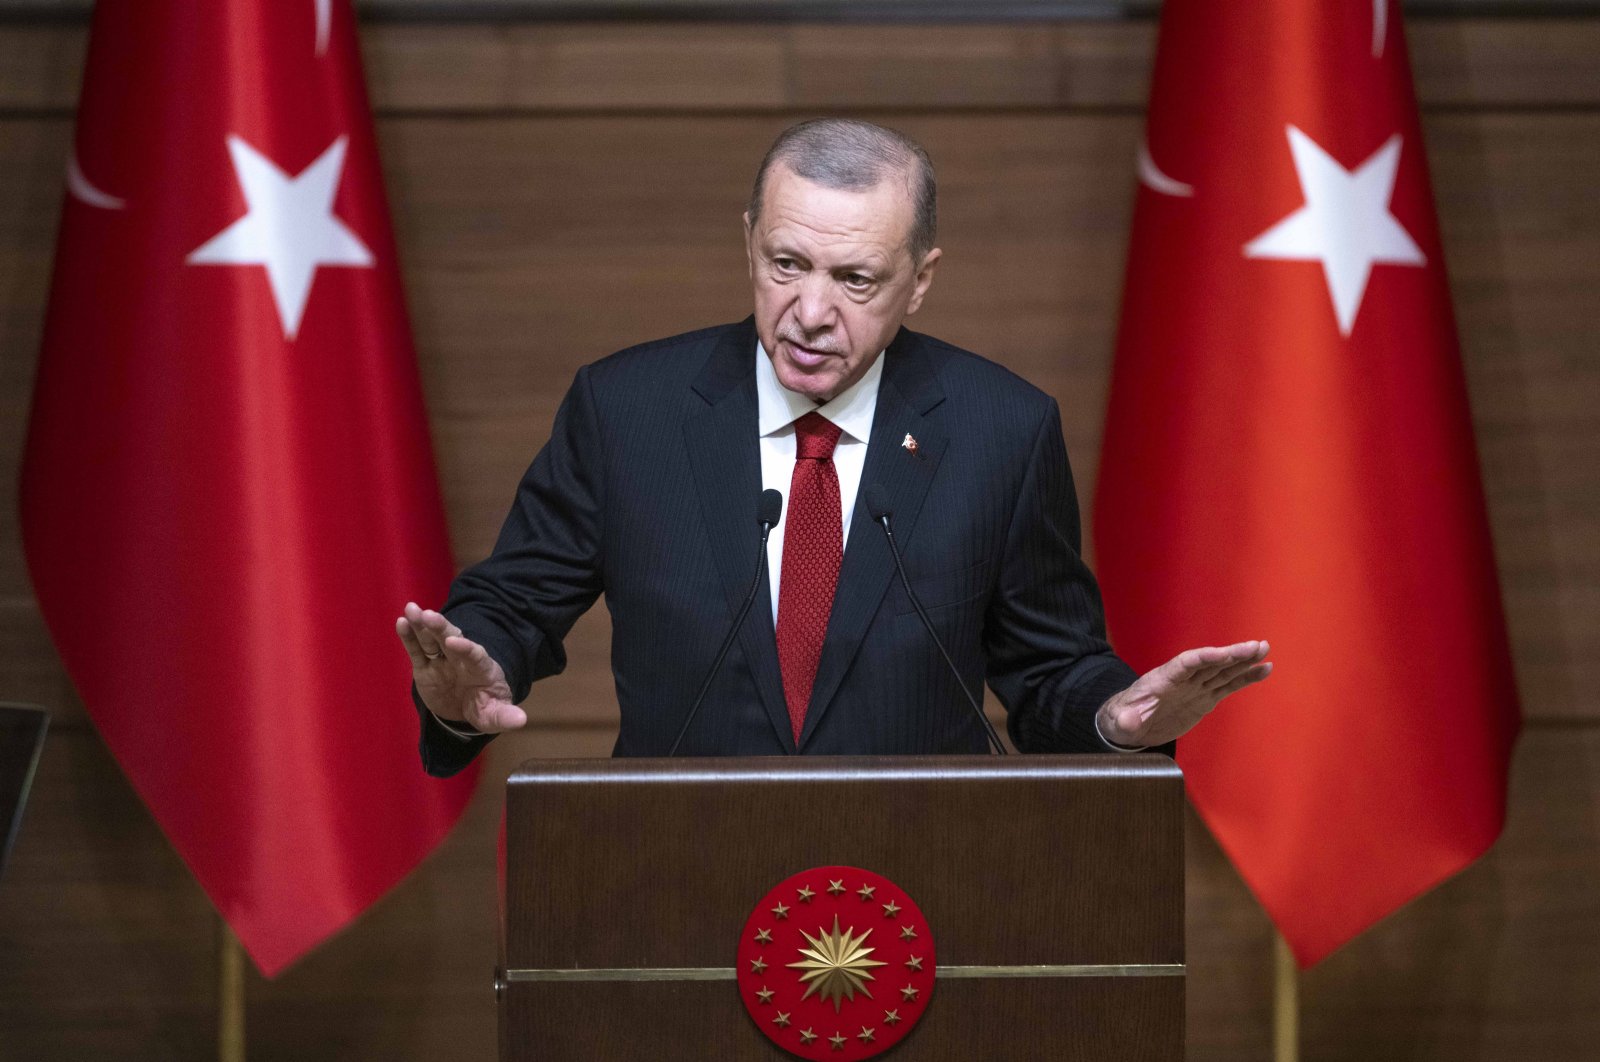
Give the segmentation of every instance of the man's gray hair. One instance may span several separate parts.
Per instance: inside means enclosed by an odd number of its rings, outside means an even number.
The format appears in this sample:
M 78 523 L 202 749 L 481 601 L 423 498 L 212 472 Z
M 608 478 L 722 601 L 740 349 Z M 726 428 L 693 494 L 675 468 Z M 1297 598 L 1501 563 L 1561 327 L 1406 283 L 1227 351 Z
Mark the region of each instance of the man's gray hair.
M 767 174 L 779 162 L 804 179 L 835 190 L 865 191 L 877 186 L 885 177 L 898 176 L 904 178 L 913 206 L 913 221 L 908 238 L 909 252 L 917 265 L 934 246 L 937 232 L 936 185 L 932 162 L 924 148 L 903 133 L 856 119 L 828 118 L 803 121 L 784 130 L 769 149 L 758 171 L 748 207 L 752 226 L 760 216 Z

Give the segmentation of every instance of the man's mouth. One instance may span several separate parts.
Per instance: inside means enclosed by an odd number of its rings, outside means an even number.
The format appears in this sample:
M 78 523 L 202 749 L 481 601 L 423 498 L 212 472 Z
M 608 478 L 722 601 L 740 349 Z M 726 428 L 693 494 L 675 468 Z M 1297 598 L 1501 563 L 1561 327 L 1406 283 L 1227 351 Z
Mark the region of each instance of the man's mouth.
M 838 356 L 837 352 L 809 347 L 798 343 L 790 339 L 785 339 L 792 360 L 799 366 L 806 368 L 812 368 L 817 367 Z

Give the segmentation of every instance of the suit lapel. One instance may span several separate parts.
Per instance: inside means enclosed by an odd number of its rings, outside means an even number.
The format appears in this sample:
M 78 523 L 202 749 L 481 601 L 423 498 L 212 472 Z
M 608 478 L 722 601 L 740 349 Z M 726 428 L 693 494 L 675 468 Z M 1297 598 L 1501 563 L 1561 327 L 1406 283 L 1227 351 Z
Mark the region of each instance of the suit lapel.
M 754 577 L 752 545 L 757 541 L 757 517 L 761 478 L 754 371 L 755 331 L 749 319 L 743 327 L 731 330 L 719 342 L 692 386 L 708 405 L 685 420 L 685 439 L 708 535 L 718 564 L 730 618 L 740 607 Z M 773 626 L 769 583 L 763 580 L 750 613 L 739 630 L 739 641 L 754 674 L 761 699 L 784 747 L 791 752 L 795 748 L 782 687 Z
M 881 529 L 872 519 L 865 501 L 868 485 L 878 484 L 890 510 L 897 544 L 904 553 L 948 440 L 946 435 L 924 416 L 944 398 L 919 336 L 902 329 L 887 351 L 869 445 L 833 605 L 800 743 L 804 746 L 828 708 L 850 666 L 894 574 L 894 563 Z M 918 442 L 915 455 L 901 445 L 908 433 Z

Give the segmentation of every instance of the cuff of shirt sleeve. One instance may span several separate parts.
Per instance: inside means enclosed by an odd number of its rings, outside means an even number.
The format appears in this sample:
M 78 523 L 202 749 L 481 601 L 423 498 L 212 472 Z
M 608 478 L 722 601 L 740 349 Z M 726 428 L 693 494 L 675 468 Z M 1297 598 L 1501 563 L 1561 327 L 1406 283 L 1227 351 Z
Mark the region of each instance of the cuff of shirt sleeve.
M 461 741 L 465 742 L 485 735 L 481 732 L 461 721 L 446 720 L 439 716 L 424 704 L 423 706 L 436 724 L 447 733 Z

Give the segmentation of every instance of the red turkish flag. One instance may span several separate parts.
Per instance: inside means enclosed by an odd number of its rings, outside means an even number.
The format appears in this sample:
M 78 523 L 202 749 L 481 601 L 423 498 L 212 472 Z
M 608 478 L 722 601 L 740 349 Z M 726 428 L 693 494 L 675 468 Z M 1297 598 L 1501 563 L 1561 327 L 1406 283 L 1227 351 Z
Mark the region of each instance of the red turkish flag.
M 393 628 L 405 600 L 442 600 L 453 570 L 349 4 L 327 0 L 99 0 L 95 14 L 22 481 L 22 520 L 27 558 L 43 613 L 79 695 L 129 780 L 262 971 L 270 976 L 347 923 L 411 870 L 456 822 L 473 789 L 473 774 L 442 782 L 422 774 L 407 687 L 409 664 Z
M 1520 724 L 1464 382 L 1398 7 L 1383 0 L 1300 0 L 1270 4 L 1169 0 L 1164 4 L 1095 514 L 1098 565 L 1118 646 L 1132 660 L 1151 667 L 1188 647 L 1267 637 L 1277 669 L 1269 682 L 1227 701 L 1177 746 L 1193 803 L 1305 967 L 1484 853 L 1503 825 L 1508 758 Z

